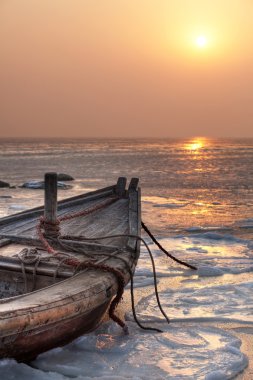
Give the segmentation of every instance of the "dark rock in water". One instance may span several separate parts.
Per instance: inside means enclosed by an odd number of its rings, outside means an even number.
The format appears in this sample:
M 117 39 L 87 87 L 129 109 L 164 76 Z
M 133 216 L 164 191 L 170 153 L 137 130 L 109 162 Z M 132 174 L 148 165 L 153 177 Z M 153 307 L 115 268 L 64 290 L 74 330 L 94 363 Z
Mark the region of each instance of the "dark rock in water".
M 14 204 L 13 203 L 10 207 L 11 210 L 22 211 L 26 209 L 27 207 L 23 205 Z
M 71 185 L 67 185 L 63 182 L 58 181 L 57 184 L 57 188 L 65 190 L 70 189 L 73 187 Z
M 28 181 L 30 182 L 26 182 L 21 186 L 20 186 L 21 188 L 38 189 L 44 189 L 44 181 Z
M 59 181 L 71 181 L 75 179 L 71 176 L 67 174 L 62 173 L 59 173 L 58 175 L 57 173 L 57 177 Z
M 21 186 L 20 186 L 21 188 L 38 189 L 43 189 L 45 188 L 45 184 L 44 181 L 28 181 L 30 182 L 26 182 Z M 57 184 L 57 188 L 66 190 L 72 188 L 72 186 L 68 185 L 64 184 L 66 183 L 60 182 L 58 180 Z
M 10 187 L 10 184 L 6 182 L 2 181 L 0 181 L 0 188 Z

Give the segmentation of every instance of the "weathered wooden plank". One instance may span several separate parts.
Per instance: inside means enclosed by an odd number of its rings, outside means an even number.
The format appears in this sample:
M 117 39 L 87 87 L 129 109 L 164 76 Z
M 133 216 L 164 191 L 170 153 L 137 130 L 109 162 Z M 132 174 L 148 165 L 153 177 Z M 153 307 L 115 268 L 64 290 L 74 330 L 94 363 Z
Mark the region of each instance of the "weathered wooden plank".
M 65 240 L 66 245 L 70 246 L 69 252 L 70 250 L 71 252 L 71 246 L 74 250 L 75 248 L 79 249 L 88 250 L 86 251 L 103 252 L 110 253 L 118 249 L 119 247 L 115 245 L 108 244 L 108 245 L 96 243 L 95 242 L 83 241 L 76 240 L 72 239 L 74 240 Z M 58 243 L 58 242 L 56 239 L 55 242 L 53 245 L 56 247 Z M 64 238 L 63 240 L 63 245 L 64 243 Z
M 139 181 L 139 178 L 134 177 L 132 178 L 131 179 L 128 189 L 129 191 L 133 190 L 137 190 Z
M 138 210 L 139 206 L 138 201 L 138 188 L 139 178 L 133 177 L 130 182 L 128 189 L 129 199 L 129 234 L 138 235 Z M 131 248 L 132 250 L 136 251 L 137 247 L 137 243 L 139 247 L 141 245 L 140 244 L 139 240 L 133 238 L 129 238 L 128 241 L 127 246 Z
M 6 222 L 6 225 L 1 226 L 0 231 L 0 232 L 7 233 L 15 233 L 15 235 L 19 234 L 24 235 L 30 230 L 30 231 L 35 228 L 35 227 L 38 223 L 38 220 L 39 214 L 38 217 L 34 216 L 22 217 L 20 220 L 18 217 L 16 221 L 16 217 L 12 222 Z M 66 204 L 60 211 L 58 206 L 58 216 L 62 216 L 66 214 L 69 214 L 81 211 L 94 205 L 99 200 L 97 199 L 93 200 L 89 200 L 88 202 L 83 202 L 77 205 Z M 42 213 L 40 210 L 40 217 Z
M 59 201 L 58 204 L 58 211 L 63 210 L 68 207 L 71 207 L 85 204 L 92 201 L 96 201 L 96 200 L 105 198 L 109 197 L 114 194 L 115 185 L 110 187 L 106 188 L 106 190 L 102 192 L 101 190 L 88 193 L 86 195 L 70 198 L 64 201 Z
M 96 263 L 99 264 L 108 261 L 108 265 L 120 269 L 124 269 L 124 262 L 128 263 L 128 257 L 132 254 L 127 252 L 119 251 L 116 247 L 113 251 L 109 252 L 105 252 L 105 250 L 99 252 L 99 250 L 95 253 L 93 259 L 96 259 Z M 57 263 L 55 260 L 51 262 L 40 261 L 39 265 L 36 269 L 36 274 L 50 277 L 54 276 L 57 269 L 57 278 L 68 278 L 72 276 L 75 270 L 63 265 L 58 269 L 56 268 L 58 267 Z M 18 257 L 0 256 L 0 271 L 10 271 L 10 275 L 13 272 L 22 273 L 22 269 L 21 262 Z M 34 270 L 34 264 L 25 264 L 25 272 L 28 274 L 33 274 Z M 73 257 L 79 258 L 83 261 L 88 260 L 89 262 L 90 258 L 86 257 L 81 258 L 83 254 L 73 254 Z M 129 263 L 130 267 L 135 263 Z M 44 286 L 50 285 L 45 282 Z M 0 283 L 3 279 L 2 277 Z
M 124 197 L 126 192 L 125 189 L 127 180 L 126 177 L 119 177 L 116 185 L 116 190 L 115 188 L 116 195 L 118 195 L 120 197 Z
M 19 268 L 16 272 L 15 270 L 2 269 L 0 265 L 0 299 L 2 299 L 19 295 L 24 294 L 25 288 L 25 279 Z M 56 283 L 64 279 L 69 277 L 64 277 L 64 273 L 55 278 L 53 276 L 39 275 L 36 271 L 36 278 L 34 282 L 34 278 L 33 273 L 28 273 L 26 270 L 26 281 L 27 291 L 29 292 L 43 288 Z
M 18 258 L 8 257 L 0 257 L 0 269 L 4 270 L 8 270 L 20 272 L 22 273 L 22 269 L 20 260 Z M 55 265 L 44 263 L 40 263 L 36 270 L 36 273 L 40 275 L 53 276 L 54 276 L 57 266 Z M 58 277 L 64 278 L 68 278 L 72 276 L 74 271 L 67 268 L 60 268 L 57 272 Z M 29 264 L 25 264 L 25 269 L 26 273 L 33 273 L 34 269 L 34 265 Z
M 44 201 L 45 199 L 44 208 L 44 215 L 45 221 L 51 224 L 55 224 L 57 221 L 57 173 L 53 172 L 51 173 L 46 173 L 45 176 L 45 192 L 44 194 L 45 196 Z M 45 225 L 45 231 L 47 235 L 47 229 Z
M 25 316 L 22 316 L 14 322 L 16 328 L 14 331 L 20 331 L 9 339 L 7 338 L 3 339 L 4 343 L 4 347 L 0 346 L 0 357 L 14 357 L 16 360 L 24 362 L 30 362 L 35 359 L 37 355 L 52 348 L 66 344 L 83 334 L 94 330 L 99 324 L 108 307 L 111 297 L 105 297 L 103 304 L 101 301 L 100 305 L 86 311 L 87 307 L 85 308 L 80 301 L 73 303 L 73 308 L 67 307 L 66 308 L 65 312 L 61 312 L 61 318 L 55 322 L 54 315 L 57 315 L 58 310 L 52 315 L 43 315 L 44 319 L 42 323 L 37 317 L 37 326 L 29 331 L 23 331 L 17 330 L 22 323 Z M 24 325 L 29 326 L 28 318 L 26 318 Z M 76 314 L 73 316 L 75 310 L 77 310 Z M 86 307 L 87 303 L 83 302 Z
M 119 234 L 126 234 L 128 231 L 128 200 L 123 197 L 112 204 L 102 209 L 97 212 L 87 215 L 85 218 L 81 217 L 75 218 L 61 224 L 61 235 L 81 235 L 90 238 Z M 108 240 L 108 239 L 103 242 L 106 245 L 111 244 L 121 246 L 123 242 L 123 238 L 121 239 L 117 238 L 117 239 Z
M 83 248 L 84 250 L 91 251 L 98 251 L 111 252 L 120 247 L 113 245 L 108 245 L 100 244 L 93 242 L 74 240 L 66 240 L 66 244 L 70 244 L 74 248 Z M 7 235 L 8 239 L 9 239 L 14 243 L 22 245 L 28 245 L 36 247 L 43 248 L 42 242 L 39 239 L 35 238 L 31 238 L 23 236 L 9 235 Z M 52 244 L 56 249 L 57 245 L 57 240 L 52 239 L 49 240 L 51 241 L 52 240 Z
M 129 193 L 129 234 L 131 235 L 135 235 L 140 236 L 140 227 L 141 223 L 140 219 L 140 201 L 139 203 L 140 195 L 140 189 L 138 189 L 138 191 L 134 190 L 130 190 Z M 129 238 L 127 244 L 127 246 L 131 249 L 135 251 L 137 250 L 137 241 L 139 241 L 135 238 Z
M 107 197 L 115 193 L 116 186 L 115 185 L 84 194 L 65 199 L 58 202 L 58 211 L 64 209 L 68 207 L 80 205 L 95 200 Z M 0 219 L 0 226 L 11 222 L 38 216 L 42 215 L 44 210 L 44 206 L 39 206 L 34 208 L 24 211 L 8 216 L 4 217 Z
M 27 227 L 27 225 L 31 224 L 35 225 L 36 222 L 38 222 L 38 218 L 36 218 L 32 217 L 34 218 L 30 218 L 19 220 L 12 220 L 14 221 L 9 224 L 8 221 L 6 225 L 2 226 L 1 225 L 0 234 L 3 230 L 4 232 L 11 231 L 15 230 L 15 234 L 19 228 L 22 229 Z
M 28 293 L 5 299 L 0 299 L 0 357 L 12 356 L 21 359 L 20 352 L 27 361 L 29 354 L 33 356 L 48 349 L 68 341 L 81 334 L 95 328 L 101 319 L 112 297 L 118 289 L 118 282 L 114 274 L 105 272 L 99 268 L 81 272 L 56 284 Z M 62 223 L 63 231 L 75 234 L 79 229 L 81 235 L 98 237 L 102 234 L 107 235 L 132 233 L 139 235 L 140 219 L 140 191 L 135 189 L 133 182 L 129 192 L 125 192 L 125 185 L 121 179 L 117 195 L 121 198 L 107 208 L 94 213 L 86 217 L 76 218 Z M 94 248 L 94 252 L 88 249 L 99 263 L 106 261 L 110 267 L 120 270 L 126 284 L 130 280 L 129 265 L 134 270 L 137 261 L 138 253 L 133 254 L 133 250 L 138 246 L 138 241 L 132 249 L 125 250 L 124 239 L 115 240 L 118 245 L 114 247 L 115 251 L 109 252 L 108 240 L 102 241 L 105 245 L 103 246 L 94 242 L 71 241 L 73 247 Z M 43 260 L 47 256 L 45 251 L 40 252 L 42 258 L 37 270 L 43 270 L 48 266 L 48 270 L 54 271 L 58 264 L 54 258 L 48 263 Z M 30 246 L 34 245 L 43 246 L 38 239 L 32 239 L 22 235 L 18 236 L 13 232 L 13 240 L 20 243 L 23 237 L 23 243 Z M 15 260 L 19 268 L 19 272 L 16 268 L 10 273 L 21 274 L 19 258 L 6 259 L 5 264 L 13 265 Z M 71 255 L 87 261 L 89 257 L 85 258 L 84 253 L 74 253 L 70 246 Z M 26 271 L 31 278 L 34 269 L 32 265 L 26 264 Z M 30 221 L 22 226 L 25 230 L 35 230 Z M 12 236 L 4 234 L 4 228 L 0 228 L 0 238 L 12 238 Z M 62 213 L 68 212 L 73 205 L 68 208 L 64 201 Z M 116 193 L 116 185 L 111 190 L 111 195 Z M 76 201 L 88 206 L 81 198 Z M 57 239 L 53 240 L 52 246 L 57 246 Z M 67 268 L 63 266 L 60 271 L 61 275 Z M 27 213 L 22 215 L 21 219 L 27 217 Z M 63 247 L 58 246 L 61 251 L 66 251 Z M 1 250 L 10 249 L 4 246 Z M 44 208 L 39 209 L 41 215 Z M 53 239 L 49 239 L 51 245 Z M 16 215 L 14 219 L 16 225 Z M 15 250 L 19 252 L 17 246 Z M 2 272 L 7 270 L 2 268 Z
M 137 207 L 138 211 L 137 219 L 138 227 L 138 236 L 142 237 L 141 236 L 141 188 L 138 188 L 138 203 Z M 136 244 L 136 251 L 138 254 L 136 258 L 136 263 L 140 255 L 140 250 L 141 242 L 139 239 Z
M 0 239 L 0 248 L 10 244 L 11 243 L 11 239 L 3 238 L 4 239 Z
M 61 223 L 60 227 L 62 235 L 66 235 L 85 236 L 89 238 L 120 234 L 124 235 L 128 233 L 128 215 L 129 201 L 125 198 L 121 198 L 112 204 L 106 207 L 84 217 L 77 217 Z M 35 244 L 38 244 L 38 239 L 36 239 L 36 226 L 39 221 L 34 218 L 31 220 L 21 220 L 0 229 L 0 236 L 7 238 L 19 237 L 14 240 L 28 245 L 31 241 Z M 84 208 L 80 205 L 76 207 L 72 206 L 60 211 L 58 214 L 61 215 L 70 214 L 81 211 L 85 208 L 95 203 L 97 201 L 91 201 Z M 126 245 L 127 238 L 113 238 L 110 240 L 106 240 L 101 244 L 108 245 L 118 246 Z M 32 238 L 32 240 L 23 240 L 26 238 Z

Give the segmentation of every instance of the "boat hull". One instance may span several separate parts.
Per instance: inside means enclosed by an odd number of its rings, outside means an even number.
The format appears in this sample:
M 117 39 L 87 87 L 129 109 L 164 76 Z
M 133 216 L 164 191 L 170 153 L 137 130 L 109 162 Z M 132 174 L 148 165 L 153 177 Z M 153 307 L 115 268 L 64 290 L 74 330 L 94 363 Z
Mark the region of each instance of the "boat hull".
M 37 356 L 39 354 L 49 350 L 57 346 L 62 346 L 70 342 L 81 335 L 92 331 L 98 327 L 101 322 L 110 302 L 108 301 L 89 312 L 81 314 L 63 321 L 59 321 L 51 325 L 45 325 L 26 332 L 18 333 L 14 335 L 11 335 L 2 339 L 0 350 L 0 357 L 5 358 L 10 357 L 22 362 L 28 362 L 34 360 Z
M 86 194 L 60 201 L 58 207 L 58 214 L 61 218 L 60 233 L 56 238 L 45 233 L 44 241 L 38 233 L 38 220 L 43 214 L 43 206 L 0 219 L 0 358 L 13 358 L 19 361 L 27 362 L 33 360 L 39 354 L 51 349 L 68 343 L 79 336 L 96 329 L 101 322 L 114 296 L 121 296 L 122 286 L 127 284 L 134 272 L 140 254 L 140 233 L 141 225 L 140 190 L 137 186 L 138 180 L 134 177 L 126 190 L 126 178 L 120 177 L 115 185 Z M 33 251 L 33 261 L 24 261 L 29 255 Z M 50 250 L 43 242 L 48 238 Z M 70 258 L 68 264 L 65 259 L 67 254 Z M 52 247 L 55 254 L 52 256 Z

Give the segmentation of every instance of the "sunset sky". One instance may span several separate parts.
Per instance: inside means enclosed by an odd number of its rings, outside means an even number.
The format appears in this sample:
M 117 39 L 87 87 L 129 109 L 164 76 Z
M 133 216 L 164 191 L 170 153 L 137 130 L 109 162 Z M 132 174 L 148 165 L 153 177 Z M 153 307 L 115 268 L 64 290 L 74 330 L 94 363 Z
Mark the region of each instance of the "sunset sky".
M 224 137 L 253 137 L 253 0 L 0 0 L 0 137 L 180 137 L 201 136 Z

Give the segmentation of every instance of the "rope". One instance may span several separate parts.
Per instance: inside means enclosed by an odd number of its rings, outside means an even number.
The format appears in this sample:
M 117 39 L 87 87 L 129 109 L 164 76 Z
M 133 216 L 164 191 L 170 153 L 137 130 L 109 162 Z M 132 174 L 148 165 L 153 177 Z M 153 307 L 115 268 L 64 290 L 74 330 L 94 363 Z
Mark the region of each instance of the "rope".
M 159 243 L 151 232 L 148 228 L 144 223 L 145 222 L 141 222 L 141 225 L 144 230 L 150 237 L 154 243 L 158 246 L 160 250 L 166 254 L 166 256 L 170 258 L 176 262 L 191 269 L 196 270 L 197 270 L 197 267 L 193 265 L 187 263 L 175 257 L 170 253 Z
M 109 198 L 109 199 L 88 208 L 89 209 L 82 210 L 78 212 L 74 213 L 70 213 L 62 216 L 58 218 L 59 223 L 60 222 L 72 219 L 78 217 L 85 216 L 87 215 L 103 208 L 110 205 L 118 200 L 118 197 L 112 197 L 114 198 Z
M 165 318 L 168 324 L 170 321 L 168 317 L 162 307 L 159 296 L 157 284 L 157 280 L 155 264 L 151 251 L 144 239 L 137 235 L 129 234 L 120 235 L 122 234 L 117 234 L 115 235 L 105 236 L 101 237 L 91 238 L 80 237 L 81 240 L 86 241 L 102 240 L 114 238 L 120 238 L 125 237 L 134 238 L 141 241 L 145 246 L 149 254 L 151 260 L 153 275 L 155 291 L 155 294 L 158 306 L 161 312 Z M 133 298 L 133 289 L 131 285 L 131 289 L 132 309 L 134 318 L 136 322 L 141 328 L 149 330 L 154 330 L 158 332 L 163 332 L 160 330 L 155 328 L 145 327 L 140 324 L 137 318 L 135 311 L 134 303 Z M 66 236 L 67 240 L 69 238 L 73 239 L 74 238 L 70 236 Z M 65 235 L 64 237 L 61 238 L 65 238 Z M 131 279 L 131 274 L 130 277 Z
M 45 231 L 49 228 L 49 232 L 53 231 L 55 232 L 59 231 L 59 226 L 61 222 L 73 219 L 78 217 L 85 216 L 103 208 L 113 203 L 119 198 L 114 197 L 106 200 L 105 201 L 92 206 L 84 210 L 79 211 L 75 213 L 70 213 L 62 216 L 57 219 L 55 223 L 47 221 L 44 216 L 39 217 L 39 222 L 36 227 L 37 234 L 48 253 L 50 253 L 56 256 L 60 253 L 52 247 L 47 240 L 44 235 Z M 63 260 L 69 265 L 76 266 L 80 265 L 80 261 L 74 258 Z M 44 229 L 44 234 L 43 232 Z
M 111 258 L 115 258 L 122 261 L 125 265 L 127 269 L 130 276 L 130 281 L 131 287 L 130 285 L 131 303 L 132 311 L 134 319 L 136 323 L 141 329 L 154 331 L 158 332 L 162 332 L 162 330 L 155 328 L 142 325 L 140 321 L 139 321 L 135 310 L 134 291 L 134 278 L 132 270 L 128 263 L 124 258 L 115 256 L 115 253 L 109 254 L 111 253 L 101 253 L 101 255 L 106 256 L 106 259 Z M 82 253 L 82 248 L 74 248 L 75 251 L 78 252 Z M 73 249 L 72 246 L 68 246 L 67 244 L 64 244 L 64 246 Z M 83 240 L 88 240 L 82 237 L 78 237 Z M 62 239 L 68 238 L 70 236 L 64 237 L 63 235 Z M 118 250 L 117 254 L 118 253 L 122 253 L 123 251 Z M 97 238 L 97 240 L 106 238 L 104 237 L 100 238 Z M 62 242 L 58 239 L 60 244 L 62 244 Z M 124 237 L 127 235 L 121 235 Z M 105 260 L 104 258 L 100 261 Z M 70 239 L 74 238 L 76 237 L 70 237 L 72 238 Z
M 56 270 L 55 277 L 62 262 L 76 268 L 76 270 L 83 269 L 97 269 L 108 273 L 112 273 L 117 279 L 118 287 L 116 295 L 112 301 L 109 310 L 109 314 L 110 318 L 123 328 L 124 332 L 128 334 L 128 329 L 126 325 L 115 313 L 116 308 L 122 297 L 124 290 L 125 283 L 123 274 L 119 270 L 104 264 L 96 263 L 89 261 L 81 261 L 74 257 L 66 254 L 66 256 L 59 264 Z M 58 257 L 59 259 L 60 252 L 54 249 L 47 240 L 44 235 L 45 231 L 50 236 L 59 236 L 59 226 L 61 222 L 84 216 L 101 209 L 115 202 L 118 198 L 114 197 L 81 211 L 64 215 L 57 219 L 56 223 L 47 222 L 44 217 L 41 217 L 36 228 L 38 236 L 48 253 Z M 123 237 L 134 238 L 142 242 L 145 246 L 149 254 L 152 266 L 156 300 L 161 313 L 162 313 L 167 322 L 170 323 L 169 319 L 161 305 L 158 292 L 156 271 L 154 259 L 151 251 L 144 239 L 137 235 L 127 234 L 117 234 L 108 236 L 92 238 L 86 238 L 82 236 L 77 237 L 65 236 L 57 239 L 59 244 L 62 239 L 69 239 L 87 241 L 94 241 L 115 238 L 121 238 Z M 152 328 L 143 326 L 138 320 L 135 309 L 134 298 L 133 273 L 127 262 L 121 258 L 117 257 L 117 259 L 123 260 L 129 273 L 131 282 L 131 302 L 134 319 L 140 328 L 162 332 L 160 329 Z M 142 221 L 141 226 L 147 233 L 158 247 L 169 257 L 180 264 L 192 269 L 198 269 L 194 266 L 186 263 L 176 258 L 171 254 L 165 250 L 155 238 L 146 225 Z
M 123 295 L 125 283 L 124 278 L 121 272 L 118 270 L 109 266 L 102 264 L 97 264 L 90 262 L 82 262 L 79 264 L 81 269 L 98 269 L 105 272 L 110 273 L 111 273 L 117 278 L 118 284 L 117 294 L 116 295 L 112 301 L 109 310 L 109 317 L 114 321 L 120 326 L 122 327 L 124 332 L 128 335 L 128 330 L 127 326 L 120 318 L 116 316 L 115 311 L 117 306 L 121 300 Z
M 33 276 L 32 287 L 31 291 L 33 291 L 35 287 L 36 277 L 36 271 L 40 262 L 41 257 L 40 256 L 36 248 L 30 248 L 32 249 L 24 248 L 17 255 L 19 259 L 21 262 L 21 268 L 23 276 L 24 282 L 24 290 L 26 294 L 28 291 L 27 282 L 27 278 L 25 268 L 25 264 L 34 264 L 33 272 Z
M 67 257 L 61 261 L 59 265 L 63 262 L 68 265 L 82 269 L 97 269 L 114 274 L 117 279 L 118 283 L 118 287 L 116 295 L 112 301 L 109 310 L 109 317 L 122 327 L 125 333 L 129 333 L 126 324 L 119 318 L 115 315 L 115 311 L 117 306 L 121 299 L 123 294 L 125 285 L 124 278 L 121 272 L 114 268 L 101 264 L 94 263 L 90 261 L 88 262 L 83 262 L 73 257 Z M 99 210 L 114 203 L 118 198 L 113 197 L 107 200 L 84 210 L 75 213 L 71 213 L 58 218 L 56 223 L 47 222 L 44 217 L 40 217 L 39 222 L 36 228 L 38 236 L 48 253 L 50 253 L 56 256 L 59 254 L 48 242 L 44 235 L 45 231 L 53 232 L 59 232 L 59 226 L 60 222 L 70 220 L 78 217 L 85 216 L 89 214 Z M 58 265 L 56 273 L 57 273 L 59 267 Z M 42 229 L 45 229 L 43 234 Z
M 75 213 L 70 213 L 62 216 L 57 219 L 55 223 L 46 220 L 44 216 L 39 217 L 39 222 L 36 227 L 37 234 L 48 253 L 57 254 L 57 252 L 50 245 L 46 239 L 44 235 L 45 231 L 49 236 L 53 234 L 55 236 L 59 235 L 59 226 L 61 222 L 73 219 L 79 217 L 88 215 L 105 207 L 110 205 L 119 199 L 117 197 L 109 198 L 109 199 L 88 208 Z M 44 229 L 44 234 L 43 232 Z

